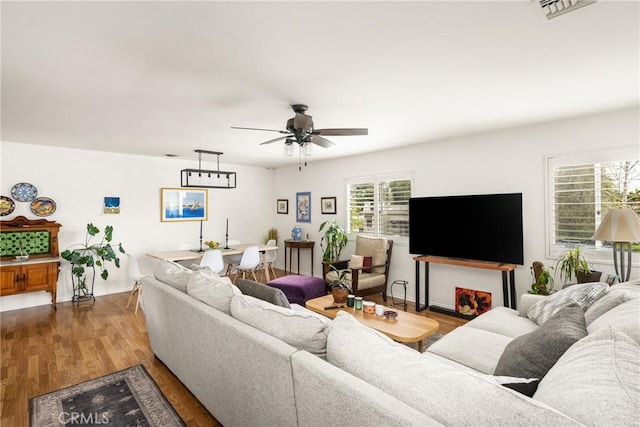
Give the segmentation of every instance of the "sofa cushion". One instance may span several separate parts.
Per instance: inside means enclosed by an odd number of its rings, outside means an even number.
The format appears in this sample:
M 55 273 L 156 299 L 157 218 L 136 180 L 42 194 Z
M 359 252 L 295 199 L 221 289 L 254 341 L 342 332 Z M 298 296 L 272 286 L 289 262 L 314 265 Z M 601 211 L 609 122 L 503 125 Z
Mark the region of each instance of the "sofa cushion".
M 201 270 L 193 273 L 187 285 L 187 293 L 194 298 L 229 315 L 231 299 L 234 295 L 241 295 L 241 291 L 234 285 L 233 285 L 228 277 L 220 277 L 216 274 L 205 270 Z
M 158 280 L 172 287 L 185 293 L 187 293 L 187 284 L 192 275 L 193 271 L 179 264 L 169 261 L 158 261 L 154 269 L 154 277 Z
M 249 280 L 240 279 L 234 284 L 239 288 L 243 295 L 251 296 L 285 308 L 290 308 L 289 302 L 282 290 Z
M 627 282 L 611 286 L 608 293 L 593 303 L 585 312 L 585 319 L 588 327 L 592 322 L 603 314 L 615 307 L 631 299 L 640 299 L 640 283 Z
M 327 332 L 331 321 L 321 316 L 317 316 L 313 313 L 281 307 L 253 297 L 244 295 L 233 296 L 231 303 L 231 315 L 238 320 L 277 338 L 301 350 L 305 350 L 321 357 L 325 357 L 326 351 Z
M 533 331 L 539 327 L 537 324 L 526 317 L 522 317 L 518 315 L 518 311 L 504 307 L 496 307 L 479 316 L 467 323 L 464 327 L 471 327 L 495 333 L 509 337 L 514 338 Z
M 396 343 L 376 331 L 361 324 L 348 313 L 340 312 L 332 322 L 327 343 L 327 361 L 383 390 L 426 415 L 445 425 L 470 426 L 479 424 L 490 425 L 526 426 L 537 425 L 576 425 L 578 424 L 554 410 L 521 394 L 444 363 L 423 355 L 404 345 Z
M 640 358 L 640 346 L 625 334 L 609 326 L 583 339 L 567 351 L 539 384 L 538 389 L 533 398 L 550 406 L 587 425 L 617 426 L 637 425 L 640 413 L 640 370 L 637 365 Z
M 531 333 L 520 336 L 507 345 L 495 368 L 494 375 L 530 378 L 543 378 L 548 371 L 570 346 L 587 335 L 584 314 L 581 307 L 575 303 L 561 309 L 539 328 Z
M 638 343 L 640 343 L 640 299 L 632 299 L 617 306 L 611 309 L 596 319 L 587 327 L 589 334 L 594 333 L 602 329 L 612 326 L 623 332 Z
M 552 317 L 558 311 L 562 308 L 575 303 L 579 305 L 585 312 L 591 304 L 601 297 L 608 291 L 609 287 L 606 283 L 597 283 L 591 283 L 579 284 L 566 288 L 539 301 L 530 307 L 527 313 L 528 318 L 541 325 Z

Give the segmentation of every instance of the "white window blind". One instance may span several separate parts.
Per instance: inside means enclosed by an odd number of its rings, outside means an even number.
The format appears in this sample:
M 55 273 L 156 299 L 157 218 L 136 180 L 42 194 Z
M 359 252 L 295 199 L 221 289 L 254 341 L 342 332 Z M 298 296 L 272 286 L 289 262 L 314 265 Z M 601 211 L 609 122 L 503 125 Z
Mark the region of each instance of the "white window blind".
M 347 232 L 386 236 L 402 236 L 407 237 L 409 229 L 408 204 L 411 194 L 411 178 L 409 173 L 352 178 L 347 180 L 347 199 L 348 215 Z
M 616 150 L 607 152 L 547 157 L 547 164 L 549 177 L 548 188 L 548 229 L 549 251 L 548 255 L 552 257 L 564 248 L 578 244 L 595 249 L 601 247 L 601 242 L 597 242 L 592 239 L 594 232 L 609 209 L 629 207 L 640 213 L 640 157 L 637 150 Z

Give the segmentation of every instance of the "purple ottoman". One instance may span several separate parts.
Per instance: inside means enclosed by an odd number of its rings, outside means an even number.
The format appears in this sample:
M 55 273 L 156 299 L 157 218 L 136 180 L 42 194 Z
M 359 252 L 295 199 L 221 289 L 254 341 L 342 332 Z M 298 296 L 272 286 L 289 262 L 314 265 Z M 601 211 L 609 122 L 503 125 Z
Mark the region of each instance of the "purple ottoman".
M 290 303 L 295 303 L 304 306 L 307 300 L 322 296 L 326 294 L 326 287 L 325 282 L 323 279 L 315 277 L 298 275 L 288 275 L 273 280 L 267 283 L 267 285 L 282 290 L 288 299 Z

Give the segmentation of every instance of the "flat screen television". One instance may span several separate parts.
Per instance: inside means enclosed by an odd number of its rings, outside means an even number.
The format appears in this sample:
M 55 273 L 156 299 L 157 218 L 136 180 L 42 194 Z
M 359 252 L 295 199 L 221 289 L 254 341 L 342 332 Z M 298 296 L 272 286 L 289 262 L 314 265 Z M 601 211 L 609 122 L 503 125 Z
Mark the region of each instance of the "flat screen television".
M 503 194 L 466 195 L 411 198 L 409 202 L 409 245 L 411 254 L 436 256 L 524 265 L 523 241 L 522 193 Z

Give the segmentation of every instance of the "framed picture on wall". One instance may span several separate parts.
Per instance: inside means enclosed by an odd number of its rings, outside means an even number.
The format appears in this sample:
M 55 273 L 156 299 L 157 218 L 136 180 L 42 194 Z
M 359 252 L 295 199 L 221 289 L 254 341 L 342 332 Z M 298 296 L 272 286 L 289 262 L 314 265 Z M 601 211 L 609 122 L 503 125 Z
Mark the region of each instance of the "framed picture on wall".
M 321 200 L 321 213 L 324 214 L 335 214 L 337 213 L 336 208 L 336 197 L 322 197 Z
M 296 222 L 311 222 L 311 192 L 297 192 L 296 195 Z
M 280 214 L 288 214 L 288 199 L 277 199 L 277 213 Z
M 207 189 L 197 188 L 161 188 L 161 222 L 188 221 L 204 221 L 208 220 L 208 193 Z

